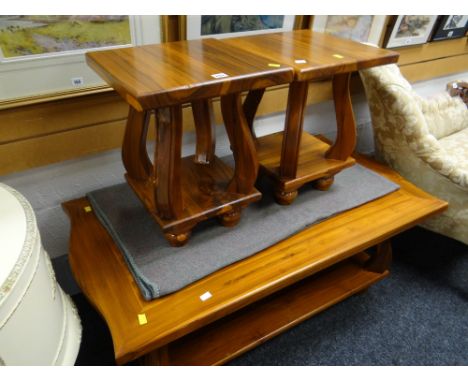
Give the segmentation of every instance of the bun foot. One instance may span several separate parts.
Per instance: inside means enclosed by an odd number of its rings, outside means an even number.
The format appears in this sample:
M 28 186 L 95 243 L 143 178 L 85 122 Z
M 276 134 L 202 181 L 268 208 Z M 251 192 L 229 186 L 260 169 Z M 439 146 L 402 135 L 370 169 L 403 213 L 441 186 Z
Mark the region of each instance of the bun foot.
M 226 227 L 232 227 L 236 225 L 239 221 L 241 217 L 241 210 L 237 209 L 234 210 L 219 216 L 219 220 L 221 224 L 222 225 Z
M 294 201 L 298 194 L 298 190 L 291 191 L 285 192 L 287 191 L 277 191 L 279 190 L 275 191 L 275 199 L 278 204 L 283 205 L 289 205 Z
M 180 247 L 185 245 L 189 239 L 190 237 L 191 231 L 187 231 L 189 232 L 176 234 L 168 233 L 164 234 L 165 238 L 169 242 L 171 246 L 176 247 Z
M 329 177 L 325 177 L 315 180 L 313 183 L 314 188 L 315 188 L 321 191 L 325 191 L 329 189 L 333 183 L 334 181 L 334 176 L 327 176 Z

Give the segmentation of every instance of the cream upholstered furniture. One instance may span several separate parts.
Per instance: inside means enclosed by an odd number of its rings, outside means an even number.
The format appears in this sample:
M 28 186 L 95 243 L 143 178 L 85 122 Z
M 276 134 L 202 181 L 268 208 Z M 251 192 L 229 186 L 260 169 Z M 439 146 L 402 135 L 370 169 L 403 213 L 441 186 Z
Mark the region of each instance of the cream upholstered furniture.
M 411 86 L 401 74 L 398 67 L 393 64 L 359 71 L 364 85 L 371 113 L 377 157 L 396 169 L 400 174 L 428 192 L 449 202 L 449 207 L 446 212 L 425 221 L 422 226 L 468 244 L 468 109 L 460 98 L 442 94 L 432 99 L 424 99 L 415 93 Z
M 78 354 L 81 338 L 81 323 L 72 301 L 62 290 L 56 281 L 53 269 L 48 255 L 42 247 L 34 213 L 30 205 L 24 197 L 14 189 L 0 183 L 0 365 L 73 365 Z

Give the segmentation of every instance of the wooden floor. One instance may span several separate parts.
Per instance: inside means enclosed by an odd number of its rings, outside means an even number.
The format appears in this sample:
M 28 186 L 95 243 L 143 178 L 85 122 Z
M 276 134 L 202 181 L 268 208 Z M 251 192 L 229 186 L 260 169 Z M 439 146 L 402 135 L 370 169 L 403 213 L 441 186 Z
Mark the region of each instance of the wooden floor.
M 386 167 L 361 157 L 358 162 L 401 185 L 400 189 L 381 198 L 321 222 L 263 251 L 212 274 L 172 294 L 148 302 L 143 299 L 120 253 L 108 234 L 100 224 L 84 198 L 65 203 L 64 207 L 71 219 L 72 227 L 69 258 L 73 273 L 83 292 L 104 318 L 108 325 L 112 336 L 117 364 L 123 364 L 138 358 L 144 363 L 159 364 L 221 364 L 341 300 L 365 288 L 387 275 L 386 266 L 389 259 L 389 251 L 380 251 L 379 257 L 367 260 L 362 251 L 387 240 L 394 235 L 415 225 L 426 218 L 446 209 L 447 203 L 431 196 L 417 188 Z M 201 299 L 208 291 L 212 297 L 205 300 Z

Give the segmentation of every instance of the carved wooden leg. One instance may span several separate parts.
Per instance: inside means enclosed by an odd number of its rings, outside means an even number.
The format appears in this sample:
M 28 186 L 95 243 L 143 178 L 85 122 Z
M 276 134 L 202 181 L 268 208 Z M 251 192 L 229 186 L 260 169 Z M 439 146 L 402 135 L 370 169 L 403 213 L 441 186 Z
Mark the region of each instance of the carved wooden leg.
M 123 163 L 129 177 L 138 180 L 147 180 L 152 172 L 152 164 L 148 156 L 146 148 L 147 131 L 149 120 L 149 112 L 145 111 L 140 112 L 131 107 L 130 106 L 122 148 L 122 157 Z
M 163 347 L 155 350 L 143 356 L 138 359 L 138 364 L 142 366 L 165 366 L 169 365 L 169 359 L 168 346 Z
M 181 185 L 181 154 L 182 132 L 182 114 L 181 105 L 162 108 L 156 110 L 156 124 L 157 128 L 155 154 L 155 177 L 156 179 L 154 192 L 155 202 L 157 212 L 162 219 L 173 219 L 178 217 L 182 214 L 184 206 L 183 205 Z M 186 241 L 182 231 L 174 238 L 177 242 L 177 236 Z
M 313 181 L 313 187 L 321 191 L 325 191 L 329 189 L 333 183 L 334 181 L 334 176 L 327 176 Z
M 240 221 L 242 209 L 239 207 L 235 207 L 229 212 L 219 216 L 219 220 L 222 225 L 226 227 L 234 227 Z
M 227 130 L 233 152 L 235 163 L 235 169 L 233 178 L 228 186 L 228 191 L 246 195 L 252 192 L 257 177 L 259 165 L 255 147 L 255 144 L 243 112 L 240 93 L 236 93 L 221 97 L 221 108 L 226 129 Z M 240 215 L 240 206 L 236 209 L 230 211 L 220 218 L 224 224 L 231 226 L 238 222 Z
M 213 161 L 215 149 L 215 135 L 214 128 L 215 124 L 212 109 L 211 100 L 207 99 L 203 100 L 192 101 L 192 108 L 196 131 L 196 148 L 195 163 L 207 164 Z
M 243 109 L 247 123 L 251 132 L 253 138 L 256 139 L 255 131 L 253 126 L 253 122 L 258 109 L 258 107 L 261 101 L 265 91 L 265 87 L 261 89 L 258 89 L 249 91 L 244 101 L 243 105 Z
M 191 235 L 191 229 L 194 227 L 192 226 L 189 228 L 187 228 L 187 231 L 182 233 L 174 233 L 168 232 L 170 233 L 164 233 L 165 239 L 169 242 L 172 247 L 180 247 L 185 245 L 189 239 Z
M 391 264 L 392 258 L 392 249 L 390 240 L 386 240 L 377 245 L 377 249 L 375 254 L 368 260 L 365 266 L 366 269 L 373 272 L 382 273 L 389 269 Z
M 335 142 L 327 152 L 325 156 L 329 159 L 345 160 L 353 153 L 356 143 L 356 129 L 349 88 L 349 84 L 351 73 L 345 73 L 341 74 L 336 74 L 333 78 L 333 92 L 336 116 L 337 124 L 337 136 Z
M 298 190 L 289 191 L 285 191 L 281 190 L 278 188 L 276 188 L 274 194 L 275 199 L 278 204 L 283 205 L 289 205 L 294 201 L 298 194 Z
M 299 150 L 303 127 L 304 112 L 306 104 L 308 89 L 308 82 L 294 82 L 290 84 L 288 96 L 285 124 L 285 129 L 283 135 L 282 148 L 280 164 L 280 179 L 292 179 L 296 178 Z M 284 205 L 291 204 L 297 196 L 297 190 L 289 190 L 286 192 L 276 187 L 275 194 L 275 198 L 278 203 Z

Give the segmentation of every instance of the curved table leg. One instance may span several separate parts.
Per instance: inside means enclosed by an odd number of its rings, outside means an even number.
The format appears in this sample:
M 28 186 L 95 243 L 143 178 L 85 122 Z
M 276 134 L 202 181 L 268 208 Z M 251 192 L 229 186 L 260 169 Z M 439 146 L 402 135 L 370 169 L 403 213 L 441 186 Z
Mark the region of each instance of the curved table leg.
M 182 195 L 181 182 L 181 155 L 182 133 L 182 110 L 180 105 L 162 108 L 156 110 L 156 130 L 157 128 L 155 151 L 155 177 L 154 197 L 157 213 L 163 219 L 174 219 L 181 216 L 184 208 Z M 192 226 L 188 227 L 180 227 L 175 231 L 169 231 L 165 233 L 166 239 L 174 246 L 179 246 L 185 244 L 189 237 Z
M 228 186 L 228 191 L 246 195 L 252 192 L 257 177 L 259 165 L 254 141 L 252 136 L 243 111 L 240 92 L 221 97 L 221 109 L 225 125 L 233 152 L 235 163 L 234 175 Z M 226 225 L 231 226 L 235 225 L 240 218 L 241 207 L 237 207 L 236 210 L 232 210 L 221 216 L 221 222 Z
M 336 74 L 333 78 L 333 93 L 337 124 L 337 137 L 334 143 L 327 152 L 325 156 L 329 159 L 345 160 L 353 153 L 356 143 L 356 129 L 354 116 L 349 89 L 349 84 L 351 73 L 345 73 L 341 74 Z
M 304 81 L 302 82 L 294 82 L 290 84 L 288 96 L 285 124 L 285 128 L 283 136 L 279 175 L 281 179 L 294 179 L 296 177 L 300 144 L 303 127 L 304 112 L 307 100 L 308 86 L 308 82 Z M 275 191 L 275 195 L 276 201 L 280 204 L 287 205 L 293 202 L 297 195 L 297 189 L 285 191 L 277 187 Z
M 148 156 L 146 147 L 147 132 L 150 112 L 146 111 L 139 112 L 130 106 L 126 127 L 122 149 L 122 157 L 123 163 L 129 177 L 138 180 L 147 180 L 150 176 L 152 169 L 152 164 Z
M 265 92 L 265 88 L 258 89 L 249 91 L 244 101 L 243 106 L 243 110 L 246 120 L 248 126 L 254 139 L 256 138 L 255 129 L 254 131 L 253 122 L 259 105 Z
M 215 149 L 215 137 L 214 126 L 215 126 L 211 100 L 207 99 L 202 100 L 192 101 L 192 110 L 195 124 L 196 134 L 196 147 L 195 162 L 201 164 L 207 164 L 213 161 Z

